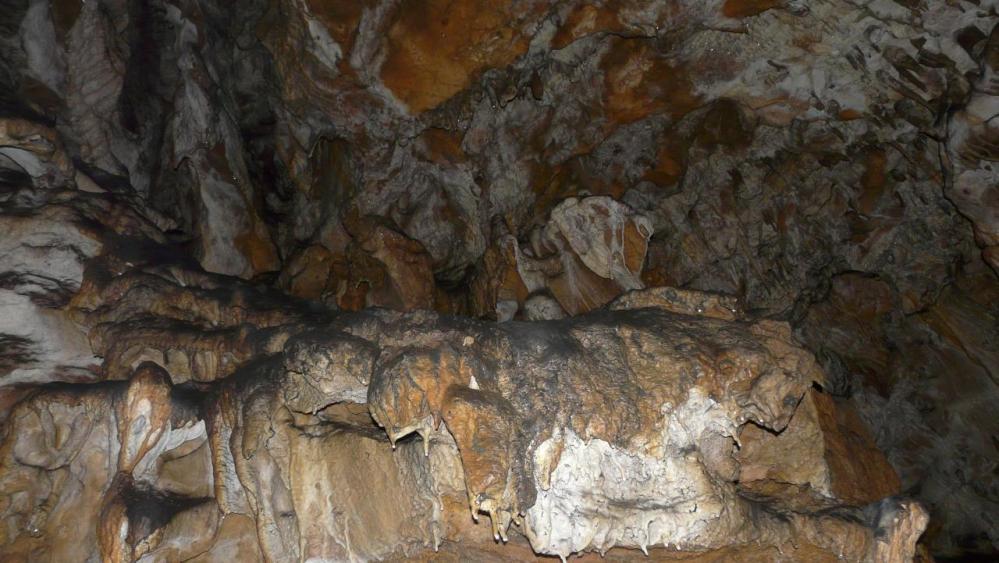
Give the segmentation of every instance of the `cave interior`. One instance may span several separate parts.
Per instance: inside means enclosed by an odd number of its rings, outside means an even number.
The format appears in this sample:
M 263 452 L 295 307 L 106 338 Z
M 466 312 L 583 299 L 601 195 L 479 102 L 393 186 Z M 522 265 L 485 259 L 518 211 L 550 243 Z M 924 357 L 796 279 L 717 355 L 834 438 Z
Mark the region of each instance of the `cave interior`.
M 0 560 L 7 562 L 564 561 L 999 561 L 999 1 L 975 0 L 0 0 Z

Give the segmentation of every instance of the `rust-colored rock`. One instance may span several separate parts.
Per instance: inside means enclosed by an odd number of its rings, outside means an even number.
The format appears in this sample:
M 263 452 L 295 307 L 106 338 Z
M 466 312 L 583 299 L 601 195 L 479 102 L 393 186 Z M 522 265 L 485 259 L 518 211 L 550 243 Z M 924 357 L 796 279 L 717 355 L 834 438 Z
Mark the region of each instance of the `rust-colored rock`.
M 645 41 L 620 39 L 612 42 L 601 63 L 605 76 L 604 106 L 610 125 L 624 124 L 644 118 L 654 113 L 662 112 L 678 119 L 700 105 L 701 101 L 695 91 L 688 70 L 657 53 L 651 44 Z
M 385 61 L 381 69 L 381 78 L 387 88 L 415 114 L 433 108 L 467 87 L 480 72 L 489 67 L 505 66 L 528 50 L 529 38 L 527 32 L 543 13 L 540 3 L 503 1 L 496 2 L 479 0 L 435 1 L 429 4 L 411 1 L 402 2 L 388 32 Z
M 473 312 L 479 317 L 494 317 L 506 321 L 527 299 L 530 291 L 520 271 L 521 258 L 519 245 L 514 237 L 507 235 L 498 240 L 486 250 L 482 262 L 482 269 L 473 277 L 472 294 Z
M 362 306 L 381 306 L 399 310 L 432 309 L 434 305 L 434 288 L 432 260 L 419 242 L 409 238 L 376 219 L 364 218 L 349 227 L 354 237 L 354 244 L 348 251 L 350 266 L 345 289 L 347 293 L 360 289 L 362 285 L 367 286 Z
M 438 290 L 434 282 L 432 259 L 420 243 L 401 233 L 381 217 L 353 217 L 347 221 L 346 241 L 340 251 L 335 251 L 322 244 L 313 244 L 298 252 L 290 259 L 278 281 L 279 285 L 295 296 L 317 301 L 346 310 L 356 310 L 366 307 L 385 307 L 398 310 L 435 309 Z
M 737 18 L 742 18 L 754 16 L 768 10 L 776 7 L 780 5 L 779 0 L 726 0 L 722 8 L 722 12 L 726 17 Z

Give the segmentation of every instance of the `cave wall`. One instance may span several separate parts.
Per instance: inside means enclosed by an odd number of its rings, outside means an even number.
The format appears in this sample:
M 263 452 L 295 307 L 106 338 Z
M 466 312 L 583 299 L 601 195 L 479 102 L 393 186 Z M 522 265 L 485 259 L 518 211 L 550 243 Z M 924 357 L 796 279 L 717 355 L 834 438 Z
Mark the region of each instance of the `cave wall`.
M 343 312 L 378 306 L 505 320 L 560 319 L 600 309 L 624 292 L 666 285 L 733 296 L 749 318 L 786 321 L 824 370 L 820 387 L 856 415 L 898 473 L 900 490 L 926 504 L 932 520 L 924 540 L 937 554 L 994 553 L 999 545 L 999 418 L 999 294 L 999 29 L 996 2 L 782 1 L 643 2 L 250 0 L 238 4 L 205 0 L 3 0 L 0 4 L 0 162 L 5 186 L 31 184 L 33 193 L 6 188 L 0 278 L 8 320 L 0 320 L 4 386 L 126 378 L 142 354 L 116 358 L 54 311 L 80 306 L 79 292 L 94 276 L 89 259 L 114 254 L 133 264 L 153 247 L 190 268 L 233 276 Z M 175 380 L 215 379 L 202 363 L 178 360 L 165 368 Z M 225 376 L 269 347 L 240 341 Z M 108 342 L 123 340 L 135 326 L 87 321 Z M 101 196 L 94 200 L 51 195 L 67 187 Z M 104 232 L 141 233 L 143 244 L 120 242 Z

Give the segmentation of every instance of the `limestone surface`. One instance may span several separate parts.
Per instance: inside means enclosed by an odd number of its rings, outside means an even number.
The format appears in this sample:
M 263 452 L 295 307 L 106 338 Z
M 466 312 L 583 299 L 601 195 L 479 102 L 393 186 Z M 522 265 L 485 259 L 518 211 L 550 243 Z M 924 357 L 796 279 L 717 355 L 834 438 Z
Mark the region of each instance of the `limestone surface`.
M 894 560 L 999 556 L 999 132 L 999 4 L 994 0 L 86 0 L 0 0 L 0 561 L 521 560 L 538 557 L 687 560 Z
M 93 229 L 91 255 L 62 300 L 39 302 L 72 324 L 102 360 L 85 380 L 66 372 L 10 380 L 15 390 L 0 443 L 1 553 L 9 560 L 212 561 L 238 556 L 247 560 L 380 560 L 428 556 L 445 546 L 464 554 L 493 545 L 499 558 L 518 559 L 523 551 L 498 549 L 512 541 L 542 556 L 618 552 L 702 554 L 766 545 L 804 560 L 813 552 L 867 562 L 910 558 L 926 523 L 925 508 L 869 481 L 895 476 L 854 415 L 812 387 L 826 379 L 812 355 L 797 344 L 787 322 L 749 319 L 725 296 L 664 288 L 630 291 L 606 307 L 559 320 L 493 322 L 420 311 L 407 313 L 378 309 L 342 313 L 202 270 L 161 241 L 109 229 Z M 113 196 L 81 192 L 38 204 L 40 210 L 110 206 Z M 19 245 L 26 272 L 43 271 L 50 253 L 31 253 L 28 239 Z M 63 214 L 57 223 L 68 233 L 80 215 Z M 877 463 L 852 458 L 863 447 Z M 764 486 L 771 480 L 794 490 Z

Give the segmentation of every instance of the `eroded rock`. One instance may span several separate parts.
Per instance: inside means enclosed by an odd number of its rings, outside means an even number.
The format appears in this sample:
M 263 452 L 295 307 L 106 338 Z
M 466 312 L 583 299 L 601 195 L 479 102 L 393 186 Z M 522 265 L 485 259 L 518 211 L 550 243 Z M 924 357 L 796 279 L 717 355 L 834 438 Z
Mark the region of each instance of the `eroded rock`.
M 786 486 L 799 487 L 834 502 L 862 506 L 900 493 L 900 484 L 897 475 L 857 415 L 849 404 L 836 403 L 832 397 L 813 389 L 806 393 L 788 426 L 777 435 L 757 426 L 745 426 L 739 436 L 740 484 L 744 489 L 774 495 L 773 488 Z
M 521 245 L 510 235 L 501 236 L 486 252 L 482 267 L 473 280 L 473 311 L 508 321 L 524 308 L 530 296 L 535 296 L 531 312 L 523 311 L 522 316 L 553 319 L 565 314 L 576 315 L 601 307 L 624 292 L 645 287 L 641 277 L 649 239 L 653 233 L 651 222 L 626 205 L 607 197 L 592 197 L 583 199 L 569 198 L 554 208 L 546 225 L 531 232 L 528 244 Z M 538 305 L 546 293 L 553 297 L 557 304 Z
M 924 541 L 941 555 L 994 557 L 997 547 L 996 402 L 996 8 L 991 2 L 578 2 L 359 2 L 302 0 L 91 2 L 8 1 L 0 12 L 0 417 L 4 422 L 1 555 L 12 560 L 282 560 L 299 558 L 426 559 L 437 546 L 445 559 L 525 559 L 535 554 L 648 545 L 656 558 L 896 560 L 909 558 L 927 515 L 908 499 L 878 500 L 897 486 L 872 440 L 933 517 Z M 825 369 L 784 366 L 804 354 L 783 320 Z M 506 327 L 430 314 L 428 310 L 513 322 Z M 374 428 L 369 405 L 388 428 Z M 638 555 L 611 548 L 609 559 Z M 828 395 L 806 390 L 815 379 Z
M 611 307 L 557 321 L 490 323 L 421 312 L 405 314 L 383 310 L 340 314 L 248 297 L 244 283 L 176 266 L 132 265 L 114 277 L 97 268 L 72 301 L 73 315 L 99 328 L 106 377 L 126 381 L 41 390 L 21 400 L 12 413 L 3 447 L 13 453 L 4 470 L 5 496 L 22 499 L 8 506 L 4 553 L 48 557 L 55 524 L 73 517 L 69 511 L 91 510 L 93 523 L 71 547 L 72 557 L 154 561 L 178 557 L 238 555 L 259 559 L 381 559 L 418 555 L 455 541 L 474 545 L 523 534 L 535 552 L 560 556 L 618 548 L 702 551 L 761 543 L 782 546 L 803 541 L 821 551 L 873 562 L 882 552 L 908 553 L 925 524 L 922 509 L 905 501 L 855 509 L 850 517 L 818 512 L 778 495 L 764 499 L 739 486 L 738 436 L 746 423 L 787 432 L 788 422 L 816 414 L 798 405 L 810 384 L 824 379 L 812 356 L 797 346 L 784 322 L 741 320 L 732 301 L 720 296 L 659 289 L 628 293 Z M 188 365 L 166 361 L 200 342 L 229 363 L 188 378 Z M 94 422 L 48 422 L 53 407 L 67 403 Z M 79 459 L 89 435 L 104 439 L 86 452 L 97 470 L 64 465 L 59 456 Z M 28 474 L 59 480 L 55 489 L 26 503 L 19 490 L 40 494 Z M 35 445 L 67 440 L 47 459 Z M 236 331 L 241 336 L 204 339 L 210 328 Z M 483 514 L 490 526 L 468 523 Z M 823 484 L 806 484 L 824 495 Z

